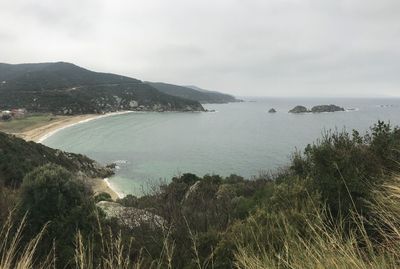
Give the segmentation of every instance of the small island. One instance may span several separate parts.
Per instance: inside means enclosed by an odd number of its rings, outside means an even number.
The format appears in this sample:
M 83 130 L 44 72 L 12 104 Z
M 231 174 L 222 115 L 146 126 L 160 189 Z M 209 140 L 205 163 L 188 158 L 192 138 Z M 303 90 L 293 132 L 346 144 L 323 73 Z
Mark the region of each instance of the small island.
M 267 112 L 270 113 L 276 113 L 277 111 L 273 108 L 272 108 Z
M 304 106 L 298 105 L 288 112 L 290 113 L 315 113 L 332 112 L 345 111 L 345 109 L 336 105 L 331 104 L 329 105 L 318 105 L 311 108 L 311 110 L 309 110 Z
M 290 113 L 305 113 L 310 112 L 306 107 L 298 105 L 298 106 L 295 107 L 288 112 Z
M 311 112 L 315 113 L 328 112 L 332 112 L 345 111 L 345 109 L 336 105 L 330 104 L 332 105 L 322 105 L 314 106 L 311 110 Z

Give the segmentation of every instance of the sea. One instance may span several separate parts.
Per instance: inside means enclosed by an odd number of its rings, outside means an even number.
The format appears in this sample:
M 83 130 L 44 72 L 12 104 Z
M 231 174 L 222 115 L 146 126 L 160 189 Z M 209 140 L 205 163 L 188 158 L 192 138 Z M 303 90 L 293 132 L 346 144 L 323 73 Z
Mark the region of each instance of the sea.
M 312 98 L 249 98 L 245 102 L 224 104 L 206 104 L 205 108 L 215 112 L 193 112 L 189 113 L 177 112 L 135 112 L 102 118 L 66 128 L 45 139 L 42 143 L 48 146 L 70 152 L 83 154 L 103 164 L 116 163 L 115 175 L 108 180 L 113 189 L 121 195 L 132 194 L 138 196 L 148 193 L 155 188 L 184 173 L 192 173 L 202 176 L 208 174 L 226 176 L 236 174 L 250 179 L 266 173 L 273 173 L 289 164 L 293 151 L 302 151 L 307 144 L 316 143 L 324 133 L 332 131 L 351 131 L 355 129 L 362 133 L 367 132 L 371 126 L 379 120 L 389 122 L 393 125 L 400 125 L 400 99 L 389 99 L 379 98 L 375 99 L 349 98 L 330 99 Z M 287 112 L 296 105 L 303 105 L 309 108 L 323 104 L 334 104 L 345 108 L 346 112 L 293 114 Z M 272 108 L 276 109 L 277 113 L 267 113 Z

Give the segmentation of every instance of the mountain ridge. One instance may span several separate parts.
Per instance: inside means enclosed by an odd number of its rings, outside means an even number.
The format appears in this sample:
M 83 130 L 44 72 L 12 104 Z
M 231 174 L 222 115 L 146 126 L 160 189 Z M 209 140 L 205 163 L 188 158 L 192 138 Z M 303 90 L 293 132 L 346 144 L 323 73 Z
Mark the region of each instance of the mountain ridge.
M 146 83 L 151 86 L 164 93 L 178 97 L 188 99 L 193 101 L 197 101 L 203 104 L 212 103 L 220 103 L 241 102 L 238 100 L 233 96 L 228 94 L 222 93 L 215 91 L 210 91 L 202 89 L 196 86 L 183 86 L 161 82 L 152 82 L 146 81 Z
M 110 73 L 95 72 L 67 62 L 48 62 L 50 63 L 0 64 L 0 108 L 7 109 L 22 107 L 34 112 L 50 112 L 56 114 L 71 115 L 75 114 L 104 113 L 122 110 L 155 111 L 205 111 L 199 102 L 173 96 L 161 92 L 137 79 Z

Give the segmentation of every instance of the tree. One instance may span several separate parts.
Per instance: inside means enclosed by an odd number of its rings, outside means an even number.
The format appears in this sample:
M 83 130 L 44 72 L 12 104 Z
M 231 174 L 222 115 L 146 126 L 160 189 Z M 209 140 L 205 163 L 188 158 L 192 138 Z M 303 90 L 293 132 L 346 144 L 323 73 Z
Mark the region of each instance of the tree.
M 46 253 L 55 244 L 56 250 L 59 255 L 58 259 L 62 269 L 70 261 L 74 253 L 74 236 L 79 229 L 83 235 L 91 235 L 97 227 L 95 206 L 90 194 L 81 181 L 75 180 L 73 174 L 61 167 L 53 164 L 48 164 L 34 170 L 25 177 L 22 185 L 21 196 L 21 214 L 28 212 L 28 219 L 27 224 L 30 235 L 36 235 L 44 225 L 49 222 L 46 234 L 43 239 L 39 252 Z

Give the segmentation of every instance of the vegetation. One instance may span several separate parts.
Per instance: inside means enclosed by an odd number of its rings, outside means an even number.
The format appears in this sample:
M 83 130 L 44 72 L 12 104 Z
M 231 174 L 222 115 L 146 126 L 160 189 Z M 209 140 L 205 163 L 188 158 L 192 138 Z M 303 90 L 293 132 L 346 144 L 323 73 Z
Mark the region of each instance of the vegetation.
M 60 114 L 64 115 L 79 114 L 103 113 L 121 110 L 182 111 L 203 111 L 204 109 L 198 102 L 176 97 L 162 93 L 139 80 L 118 75 L 93 72 L 69 63 L 59 62 L 57 63 L 25 64 L 16 65 L 0 64 L 0 108 L 4 109 L 19 108 L 25 108 L 31 112 L 38 112 Z
M 112 170 L 101 166 L 94 161 L 82 155 L 69 153 L 47 147 L 43 145 L 32 142 L 27 142 L 22 139 L 9 135 L 0 132 L 0 185 L 4 185 L 10 187 L 19 187 L 24 177 L 36 168 L 49 163 L 58 164 L 70 171 L 75 173 L 79 173 L 91 177 L 106 177 L 112 174 Z
M 400 182 L 397 176 L 400 172 L 399 160 L 400 130 L 382 122 L 378 122 L 367 135 L 362 136 L 357 132 L 330 132 L 301 152 L 296 152 L 289 167 L 274 175 L 247 181 L 236 174 L 225 178 L 215 175 L 208 175 L 201 178 L 190 173 L 173 178 L 171 183 L 161 186 L 151 194 L 140 197 L 128 196 L 118 201 L 121 205 L 157 215 L 163 220 L 162 225 L 154 225 L 151 220 L 143 218 L 139 225 L 125 225 L 120 221 L 108 218 L 94 206 L 96 201 L 109 200 L 108 196 L 100 195 L 95 197 L 70 173 L 59 166 L 49 165 L 35 169 L 26 175 L 21 188 L 14 190 L 3 187 L 0 196 L 9 195 L 8 203 L 2 204 L 0 212 L 8 212 L 18 204 L 19 219 L 26 222 L 23 245 L 29 247 L 29 242 L 38 242 L 30 251 L 40 254 L 40 259 L 34 262 L 39 265 L 50 259 L 55 268 L 295 268 L 396 268 L 400 266 Z M 13 258 L 12 265 L 26 257 L 22 249 Z M 8 245 L 0 249 L 0 257 L 14 249 Z M 11 229 L 7 238 L 18 237 L 18 229 Z M 10 227 L 4 214 L 0 215 L 4 227 Z M 24 211 L 28 214 L 24 220 Z
M 181 86 L 163 83 L 157 82 L 145 82 L 149 85 L 166 94 L 187 99 L 190 100 L 197 101 L 201 103 L 225 103 L 236 102 L 240 101 L 235 98 L 235 97 L 230 95 L 212 91 L 208 91 L 200 89 L 196 87 L 196 88 L 189 86 Z
M 331 104 L 329 105 L 318 105 L 311 108 L 310 110 L 303 106 L 297 106 L 290 110 L 289 113 L 315 113 L 332 112 L 345 111 L 345 109 L 336 105 Z
M 41 246 L 38 254 L 47 255 L 53 248 L 58 252 L 58 264 L 68 264 L 73 257 L 74 253 L 74 237 L 77 231 L 86 235 L 94 234 L 94 230 L 97 226 L 97 220 L 95 204 L 93 200 L 89 198 L 91 195 L 90 190 L 85 187 L 82 181 L 74 179 L 73 174 L 61 167 L 53 164 L 47 164 L 36 169 L 25 176 L 21 189 L 20 198 L 20 211 L 22 215 L 28 213 L 28 218 L 27 223 L 29 228 L 24 235 L 30 238 L 39 233 L 43 227 L 47 224 L 46 230 L 41 239 Z
M 326 112 L 330 112 L 345 111 L 345 109 L 336 105 L 330 104 L 332 105 L 321 105 L 315 106 L 311 108 L 311 112 L 316 113 Z
M 63 118 L 60 116 L 56 116 L 49 114 L 45 113 L 45 114 L 40 113 L 38 114 L 33 114 L 29 115 L 26 117 L 0 122 L 0 130 L 1 132 L 10 133 L 20 133 L 31 129 L 38 128 L 47 124 L 49 124 L 49 122 L 55 121 L 60 118 Z

